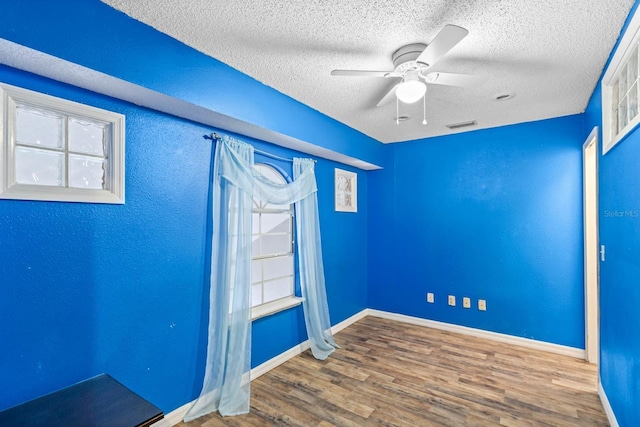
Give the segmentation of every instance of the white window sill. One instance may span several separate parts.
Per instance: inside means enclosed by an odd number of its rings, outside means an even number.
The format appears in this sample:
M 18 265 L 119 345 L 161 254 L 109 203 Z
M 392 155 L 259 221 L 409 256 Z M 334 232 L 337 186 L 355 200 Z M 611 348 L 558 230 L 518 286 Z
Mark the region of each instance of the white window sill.
M 264 304 L 252 308 L 252 321 L 264 317 L 274 314 L 278 312 L 283 311 L 296 306 L 302 303 L 303 299 L 299 297 L 287 297 Z

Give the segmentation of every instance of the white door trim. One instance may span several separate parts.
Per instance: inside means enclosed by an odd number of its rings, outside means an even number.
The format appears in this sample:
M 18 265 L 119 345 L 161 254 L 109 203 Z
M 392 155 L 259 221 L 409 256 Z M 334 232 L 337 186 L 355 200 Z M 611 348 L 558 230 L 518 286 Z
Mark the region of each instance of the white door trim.
M 583 207 L 584 241 L 584 266 L 585 308 L 585 346 L 586 360 L 597 364 L 599 360 L 599 248 L 598 223 L 598 128 L 596 125 L 583 145 Z

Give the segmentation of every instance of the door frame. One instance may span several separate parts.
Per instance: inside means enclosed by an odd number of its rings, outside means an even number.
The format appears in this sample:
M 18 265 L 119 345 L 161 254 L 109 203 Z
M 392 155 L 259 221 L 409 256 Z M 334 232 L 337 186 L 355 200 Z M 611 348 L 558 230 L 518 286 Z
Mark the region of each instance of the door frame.
M 584 284 L 585 306 L 585 355 L 588 362 L 598 364 L 600 347 L 599 336 L 599 243 L 598 210 L 598 139 L 599 130 L 596 125 L 585 141 L 582 148 L 583 160 L 583 221 L 584 255 Z

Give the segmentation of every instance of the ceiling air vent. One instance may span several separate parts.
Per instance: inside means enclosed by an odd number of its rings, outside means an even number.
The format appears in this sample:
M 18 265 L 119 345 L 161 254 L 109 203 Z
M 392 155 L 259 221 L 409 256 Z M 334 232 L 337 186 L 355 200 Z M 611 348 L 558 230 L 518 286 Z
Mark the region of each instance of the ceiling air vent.
M 462 122 L 451 124 L 445 125 L 450 129 L 459 129 L 465 127 L 473 126 L 477 125 L 477 122 L 474 120 L 470 121 Z

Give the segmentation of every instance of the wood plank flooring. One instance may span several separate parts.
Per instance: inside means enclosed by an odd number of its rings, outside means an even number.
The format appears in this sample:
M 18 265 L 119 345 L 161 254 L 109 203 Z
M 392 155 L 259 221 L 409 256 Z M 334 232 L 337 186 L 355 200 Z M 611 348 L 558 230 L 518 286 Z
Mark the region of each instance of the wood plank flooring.
M 341 347 L 325 361 L 314 360 L 309 350 L 251 382 L 251 413 L 243 416 L 223 418 L 216 413 L 178 426 L 187 427 L 243 426 L 300 426 L 304 427 L 357 426 L 591 426 L 609 426 L 597 393 L 597 367 L 582 360 L 453 333 L 368 316 L 337 334 L 335 338 Z

